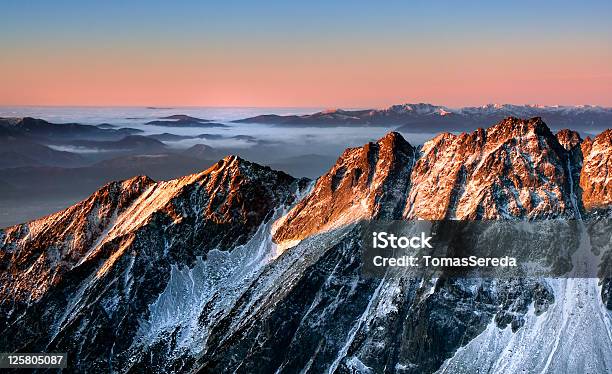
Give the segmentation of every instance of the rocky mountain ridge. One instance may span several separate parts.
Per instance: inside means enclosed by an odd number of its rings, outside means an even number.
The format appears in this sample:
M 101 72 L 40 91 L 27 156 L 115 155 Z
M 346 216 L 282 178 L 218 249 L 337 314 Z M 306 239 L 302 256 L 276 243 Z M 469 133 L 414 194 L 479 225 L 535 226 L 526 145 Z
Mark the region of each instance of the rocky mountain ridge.
M 541 117 L 551 128 L 558 129 L 570 128 L 580 131 L 601 130 L 612 127 L 612 108 L 586 105 L 574 106 L 515 105 L 509 104 L 491 104 L 474 107 L 453 108 L 425 103 L 407 103 L 380 109 L 366 109 L 352 110 L 334 109 L 303 115 L 280 115 L 270 114 L 257 116 L 234 121 L 240 123 L 258 123 L 273 124 L 281 126 L 379 126 L 396 127 L 398 131 L 407 133 L 422 132 L 455 131 L 473 131 L 480 127 L 487 127 L 509 116 L 524 118 Z
M 107 354 L 114 340 L 102 341 L 117 327 L 122 332 L 116 336 L 134 336 L 139 314 L 129 312 L 132 308 L 144 311 L 168 281 L 172 264 L 193 265 L 198 256 L 206 256 L 211 249 L 229 249 L 245 243 L 265 220 L 269 219 L 278 206 L 291 203 L 295 192 L 303 183 L 283 173 L 242 160 L 234 156 L 228 156 L 204 172 L 165 182 L 155 182 L 146 177 L 137 177 L 121 182 L 110 183 L 79 204 L 50 216 L 25 224 L 11 227 L 1 232 L 0 269 L 0 308 L 2 336 L 0 346 L 10 350 L 41 349 L 46 346 L 73 346 L 83 344 L 79 339 L 83 338 Z M 108 362 L 102 358 L 90 362 L 75 352 L 72 360 L 90 368 L 108 368 Z M 76 333 L 81 323 L 106 326 L 89 330 L 87 339 Z M 111 305 L 121 298 L 121 312 L 110 314 Z M 23 330 L 23 323 L 32 324 Z M 14 316 L 20 316 L 18 324 Z
M 395 218 L 401 211 L 406 198 L 405 194 L 409 185 L 411 168 L 415 161 L 416 150 L 397 133 L 391 132 L 375 143 L 369 143 L 362 147 L 347 149 L 328 173 L 319 178 L 313 188 L 312 192 L 299 202 L 291 211 L 275 224 L 274 237 L 276 241 L 303 239 L 319 231 L 327 230 L 347 224 L 356 220 L 382 217 Z
M 461 134 L 442 133 L 426 143 L 418 150 L 410 145 L 397 133 L 390 133 L 377 143 L 370 143 L 361 148 L 347 150 L 328 173 L 319 178 L 311 194 L 307 196 L 288 214 L 275 224 L 275 240 L 280 242 L 296 240 L 335 225 L 335 227 L 362 219 L 379 218 L 440 220 L 445 219 L 525 219 L 572 218 L 588 213 L 595 207 L 608 207 L 612 202 L 610 195 L 612 184 L 607 173 L 612 168 L 610 157 L 612 150 L 609 131 L 583 141 L 577 133 L 566 130 L 554 135 L 539 117 L 526 120 L 510 117 L 489 128 Z M 385 205 L 383 191 L 402 197 L 391 205 L 400 211 L 390 215 L 379 212 L 381 203 Z M 583 190 L 578 210 L 572 204 L 570 193 Z M 375 170 L 375 178 L 368 174 L 369 169 Z M 372 157 L 372 149 L 382 150 Z M 368 192 L 371 187 L 376 191 L 372 195 Z M 400 162 L 400 168 L 394 162 Z
M 609 214 L 612 146 L 609 131 L 585 141 L 569 130 L 553 134 L 541 119 L 508 118 L 489 128 L 459 135 L 441 134 L 417 149 L 409 144 L 397 133 L 390 133 L 378 141 L 345 151 L 329 171 L 312 184 L 229 155 L 204 172 L 161 183 L 142 176 L 108 184 L 86 200 L 62 212 L 0 231 L 0 345 L 7 351 L 68 351 L 74 371 L 153 372 L 376 372 L 423 373 L 445 368 L 454 372 L 470 372 L 477 366 L 492 372 L 513 372 L 536 369 L 540 372 L 572 372 L 588 366 L 593 372 L 612 366 L 612 347 L 606 341 L 612 321 L 605 303 L 610 288 L 594 280 L 492 279 L 419 279 L 403 277 L 366 278 L 361 275 L 361 237 L 352 224 L 363 219 L 570 219 Z M 578 344 L 581 354 L 570 360 L 568 351 Z M 479 347 L 492 354 L 478 357 Z M 517 352 L 506 358 L 505 350 Z

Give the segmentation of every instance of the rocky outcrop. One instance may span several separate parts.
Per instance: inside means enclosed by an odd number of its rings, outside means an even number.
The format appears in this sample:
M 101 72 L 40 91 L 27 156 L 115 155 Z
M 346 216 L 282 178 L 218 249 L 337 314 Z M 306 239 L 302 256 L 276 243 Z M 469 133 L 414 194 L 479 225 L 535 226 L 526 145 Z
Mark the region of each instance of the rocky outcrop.
M 265 219 L 269 218 L 272 211 L 282 204 L 291 202 L 295 179 L 288 175 L 243 160 L 235 156 L 228 156 L 204 172 L 165 182 L 155 182 L 144 175 L 121 182 L 110 182 L 85 200 L 65 210 L 32 222 L 7 228 L 3 233 L 0 255 L 1 273 L 0 300 L 36 300 L 52 285 L 61 282 L 63 275 L 84 262 L 102 261 L 103 265 L 99 270 L 99 275 L 110 268 L 120 255 L 127 251 L 139 232 L 162 226 L 165 230 L 158 232 L 156 245 L 164 244 L 165 238 L 187 228 L 190 235 L 181 234 L 180 241 L 203 241 L 199 243 L 190 243 L 189 248 L 202 254 L 213 248 L 225 249 L 245 242 Z
M 319 178 L 310 193 L 285 216 L 275 224 L 274 240 L 278 242 L 295 242 L 319 232 L 342 226 L 363 219 L 396 217 L 401 213 L 410 182 L 411 165 L 415 162 L 416 150 L 397 133 L 391 132 L 375 143 L 369 143 L 362 147 L 347 149 L 328 173 Z
M 66 273 L 84 259 L 90 248 L 95 247 L 97 242 L 105 239 L 108 228 L 114 224 L 117 217 L 122 215 L 138 197 L 155 183 L 147 177 L 140 176 L 121 182 L 110 182 L 85 200 L 65 210 L 32 222 L 7 228 L 3 234 L 0 253 L 0 290 L 1 300 L 26 301 L 36 301 L 52 286 L 60 283 Z
M 569 129 L 564 129 L 556 133 L 557 139 L 566 151 L 571 151 L 575 149 L 581 145 L 582 139 L 578 133 Z
M 443 219 L 472 219 L 543 218 L 573 215 L 569 194 L 569 183 L 566 152 L 540 118 L 524 120 L 511 117 L 486 130 L 481 129 L 469 134 L 442 134 L 423 145 L 422 154 L 411 175 L 412 186 L 404 218 Z
M 582 190 L 582 201 L 585 208 L 590 211 L 595 210 L 607 209 L 612 203 L 612 130 L 607 130 L 596 136 L 591 142 L 590 138 L 583 143 L 582 150 L 584 159 L 580 177 L 580 186 Z

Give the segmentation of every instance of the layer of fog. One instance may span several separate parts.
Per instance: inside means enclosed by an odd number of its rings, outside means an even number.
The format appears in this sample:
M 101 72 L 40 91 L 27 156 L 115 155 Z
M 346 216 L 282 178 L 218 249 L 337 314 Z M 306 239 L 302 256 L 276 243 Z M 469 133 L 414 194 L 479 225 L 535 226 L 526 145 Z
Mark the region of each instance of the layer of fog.
M 8 108 L 0 108 L 0 117 L 19 117 L 28 116 L 43 119 L 53 123 L 73 122 L 91 125 L 109 124 L 117 128 L 123 127 L 136 128 L 143 131 L 137 135 L 145 136 L 165 133 L 194 138 L 172 141 L 163 141 L 166 147 L 146 149 L 104 149 L 66 144 L 56 144 L 50 141 L 45 144 L 56 150 L 79 153 L 89 164 L 78 168 L 67 168 L 28 167 L 5 170 L 0 177 L 0 227 L 33 219 L 56 211 L 84 198 L 109 181 L 125 179 L 135 175 L 148 175 L 157 180 L 169 179 L 204 170 L 221 157 L 230 154 L 236 154 L 246 159 L 284 171 L 296 177 L 316 178 L 328 170 L 347 147 L 359 147 L 370 141 L 375 141 L 399 126 L 378 127 L 276 127 L 272 125 L 233 123 L 232 120 L 266 113 L 289 114 L 311 113 L 317 109 L 308 109 L 192 108 L 164 109 L 128 108 L 62 108 L 54 107 L 38 108 L 34 107 Z M 225 124 L 227 127 L 171 127 L 145 125 L 150 121 L 174 114 L 184 114 Z M 419 145 L 432 138 L 435 134 L 423 133 L 410 134 L 404 133 L 404 137 L 413 145 Z M 214 149 L 190 153 L 184 151 L 196 144 L 206 144 Z M 161 153 L 175 153 L 166 157 L 161 157 Z M 196 138 L 204 134 L 213 136 Z
M 300 127 L 292 128 L 258 124 L 241 124 L 227 123 L 228 127 L 222 128 L 172 128 L 153 126 L 136 126 L 145 131 L 143 135 L 170 133 L 183 136 L 194 136 L 205 134 L 222 136 L 222 138 L 216 139 L 195 138 L 164 142 L 170 147 L 176 149 L 185 149 L 197 144 L 205 144 L 221 151 L 232 151 L 253 153 L 261 161 L 276 161 L 284 158 L 298 156 L 304 154 L 318 154 L 338 157 L 346 148 L 361 146 L 370 141 L 375 141 L 394 129 L 379 127 L 331 127 L 327 128 L 315 127 Z M 402 134 L 411 144 L 418 145 L 430 139 L 433 134 Z M 276 149 L 275 153 L 265 152 L 266 149 Z M 239 138 L 245 135 L 249 138 Z
M 221 136 L 220 140 L 199 138 L 163 142 L 172 150 L 181 150 L 197 144 L 209 145 L 223 153 L 236 153 L 251 157 L 257 162 L 276 162 L 288 157 L 316 154 L 336 158 L 348 147 L 356 147 L 377 139 L 401 125 L 385 127 L 278 127 L 260 124 L 237 124 L 230 121 L 263 114 L 296 115 L 312 113 L 325 108 L 232 108 L 183 107 L 169 108 L 119 107 L 4 107 L 0 108 L 0 116 L 8 117 L 13 116 L 19 117 L 26 116 L 41 118 L 54 123 L 73 122 L 92 125 L 109 124 L 118 127 L 136 128 L 144 132 L 138 135 L 149 135 L 167 133 L 184 136 L 194 136 L 205 134 Z M 171 127 L 146 125 L 147 122 L 177 114 L 182 114 L 226 124 L 228 127 Z M 435 134 L 427 133 L 403 133 L 404 137 L 413 145 L 419 145 L 431 138 Z M 81 153 L 99 153 L 99 149 L 80 147 L 62 147 L 55 149 Z M 255 139 L 242 139 L 233 137 L 246 135 Z

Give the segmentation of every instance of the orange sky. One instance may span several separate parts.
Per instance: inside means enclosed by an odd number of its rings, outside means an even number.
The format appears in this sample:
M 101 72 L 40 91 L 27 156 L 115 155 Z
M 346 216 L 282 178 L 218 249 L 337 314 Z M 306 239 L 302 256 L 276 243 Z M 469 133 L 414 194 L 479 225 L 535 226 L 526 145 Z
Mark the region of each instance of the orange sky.
M 586 51 L 591 62 L 584 62 L 585 53 L 576 56 L 560 51 L 534 53 L 527 58 L 523 54 L 506 56 L 501 50 L 475 55 L 470 52 L 444 50 L 417 57 L 406 53 L 390 56 L 386 62 L 373 56 L 350 54 L 328 54 L 323 51 L 316 57 L 294 55 L 275 59 L 259 56 L 232 58 L 223 55 L 210 59 L 203 55 L 185 58 L 165 57 L 151 58 L 136 53 L 112 56 L 93 53 L 68 59 L 63 56 L 51 56 L 42 63 L 38 55 L 29 61 L 1 61 L 2 81 L 0 88 L 0 103 L 7 105 L 29 104 L 36 105 L 145 105 L 262 106 L 338 106 L 353 107 L 382 106 L 395 103 L 422 101 L 455 106 L 496 102 L 554 104 L 589 104 L 612 105 L 612 77 L 607 72 L 610 55 L 598 56 L 598 51 Z
M 0 22 L 0 105 L 251 106 L 323 107 L 376 107 L 405 102 L 428 102 L 451 106 L 478 105 L 487 103 L 544 104 L 590 104 L 612 106 L 612 47 L 609 24 L 595 18 L 600 12 L 593 8 L 588 16 L 565 11 L 563 22 L 540 17 L 544 15 L 560 17 L 543 8 L 541 14 L 509 14 L 502 20 L 491 19 L 491 10 L 468 9 L 465 17 L 415 17 L 411 22 L 390 12 L 372 15 L 359 3 L 350 17 L 362 17 L 358 24 L 340 17 L 353 8 L 332 9 L 316 18 L 303 19 L 302 12 L 283 9 L 281 16 L 254 22 L 269 15 L 263 9 L 257 19 L 251 12 L 234 17 L 235 10 L 225 9 L 222 17 L 205 22 L 200 18 L 188 19 L 184 9 L 178 12 L 171 28 L 162 29 L 163 20 L 151 25 L 134 25 L 134 15 L 125 10 L 112 14 L 117 25 L 109 25 L 93 17 L 103 10 L 90 10 L 72 22 L 58 11 L 55 19 L 47 12 L 40 12 L 25 30 L 17 21 L 20 10 Z M 129 13 L 123 24 L 117 17 Z M 423 8 L 419 11 L 424 14 L 431 10 Z

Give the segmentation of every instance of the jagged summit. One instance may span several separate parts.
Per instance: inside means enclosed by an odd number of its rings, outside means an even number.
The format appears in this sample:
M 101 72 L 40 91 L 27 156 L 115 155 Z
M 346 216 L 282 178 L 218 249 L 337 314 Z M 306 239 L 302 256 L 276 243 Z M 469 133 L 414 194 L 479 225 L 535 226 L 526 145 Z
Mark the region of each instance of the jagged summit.
M 389 147 L 388 151 L 393 152 L 397 150 L 404 151 L 408 150 L 413 148 L 402 136 L 399 132 L 390 132 L 377 141 L 378 144 L 384 147 Z M 387 151 L 387 149 L 384 150 Z
M 57 283 L 72 269 L 86 264 L 96 267 L 99 278 L 107 272 L 130 251 L 135 249 L 140 243 L 149 242 L 147 251 L 158 251 L 162 254 L 173 250 L 175 256 L 198 253 L 203 254 L 214 248 L 224 249 L 245 241 L 276 207 L 292 202 L 297 180 L 288 175 L 234 156 L 227 156 L 205 171 L 169 181 L 156 182 L 145 176 L 139 176 L 123 181 L 109 183 L 78 204 L 57 213 L 25 224 L 13 226 L 0 233 L 0 262 L 11 270 L 0 274 L 0 299 L 10 296 L 18 301 L 26 297 L 36 298 L 43 294 L 52 283 Z M 183 231 L 181 238 L 168 243 L 163 238 Z
M 552 134 L 550 130 L 541 117 L 533 117 L 528 119 L 524 119 L 512 116 L 510 116 L 490 127 L 486 132 L 491 134 L 500 132 L 504 134 L 521 135 L 533 132 L 539 135 L 545 135 Z
M 567 191 L 566 152 L 540 117 L 523 120 L 511 116 L 485 130 L 479 129 L 469 134 L 465 133 L 455 136 L 438 137 L 424 145 L 422 155 L 414 169 L 411 180 L 415 187 L 410 192 L 405 218 L 443 219 L 448 218 L 468 219 L 525 217 L 534 218 L 541 216 L 566 214 L 571 208 Z
M 275 224 L 274 240 L 286 246 L 316 233 L 364 219 L 377 218 L 400 219 L 534 219 L 560 217 L 576 217 L 580 208 L 571 203 L 571 191 L 577 188 L 580 170 L 580 158 L 569 152 L 581 143 L 578 133 L 562 131 L 556 137 L 540 117 L 525 119 L 507 117 L 489 128 L 461 134 L 443 133 L 425 143 L 419 152 L 405 141 L 399 133 L 391 132 L 375 143 L 369 143 L 362 147 L 347 149 L 330 170 L 318 180 L 311 193 Z M 585 197 L 594 196 L 603 205 L 607 204 L 608 191 L 603 180 L 584 178 L 583 183 L 597 185 L 589 189 Z M 597 149 L 606 148 L 604 140 L 598 140 Z M 590 156 L 586 165 L 595 164 Z M 599 139 L 610 139 L 603 134 Z M 602 175 L 600 170 L 593 175 Z
M 583 141 L 578 132 L 568 129 L 564 129 L 557 132 L 556 136 L 559 142 L 566 150 L 570 151 L 574 149 L 582 143 Z
M 300 202 L 282 219 L 275 224 L 274 239 L 278 242 L 292 243 L 315 233 L 367 218 L 391 218 L 401 212 L 407 189 L 411 167 L 415 160 L 416 150 L 398 132 L 391 132 L 376 142 L 370 142 L 362 147 L 346 149 L 329 172 L 320 177 L 309 195 Z
M 430 149 L 456 143 L 470 151 L 474 151 L 474 146 L 482 146 L 486 143 L 490 147 L 497 147 L 502 143 L 530 136 L 540 136 L 544 137 L 553 144 L 555 136 L 539 116 L 528 119 L 523 119 L 511 116 L 502 120 L 486 129 L 479 128 L 470 133 L 463 132 L 459 134 L 455 134 L 448 132 L 442 132 L 423 145 L 422 153 L 427 153 Z

